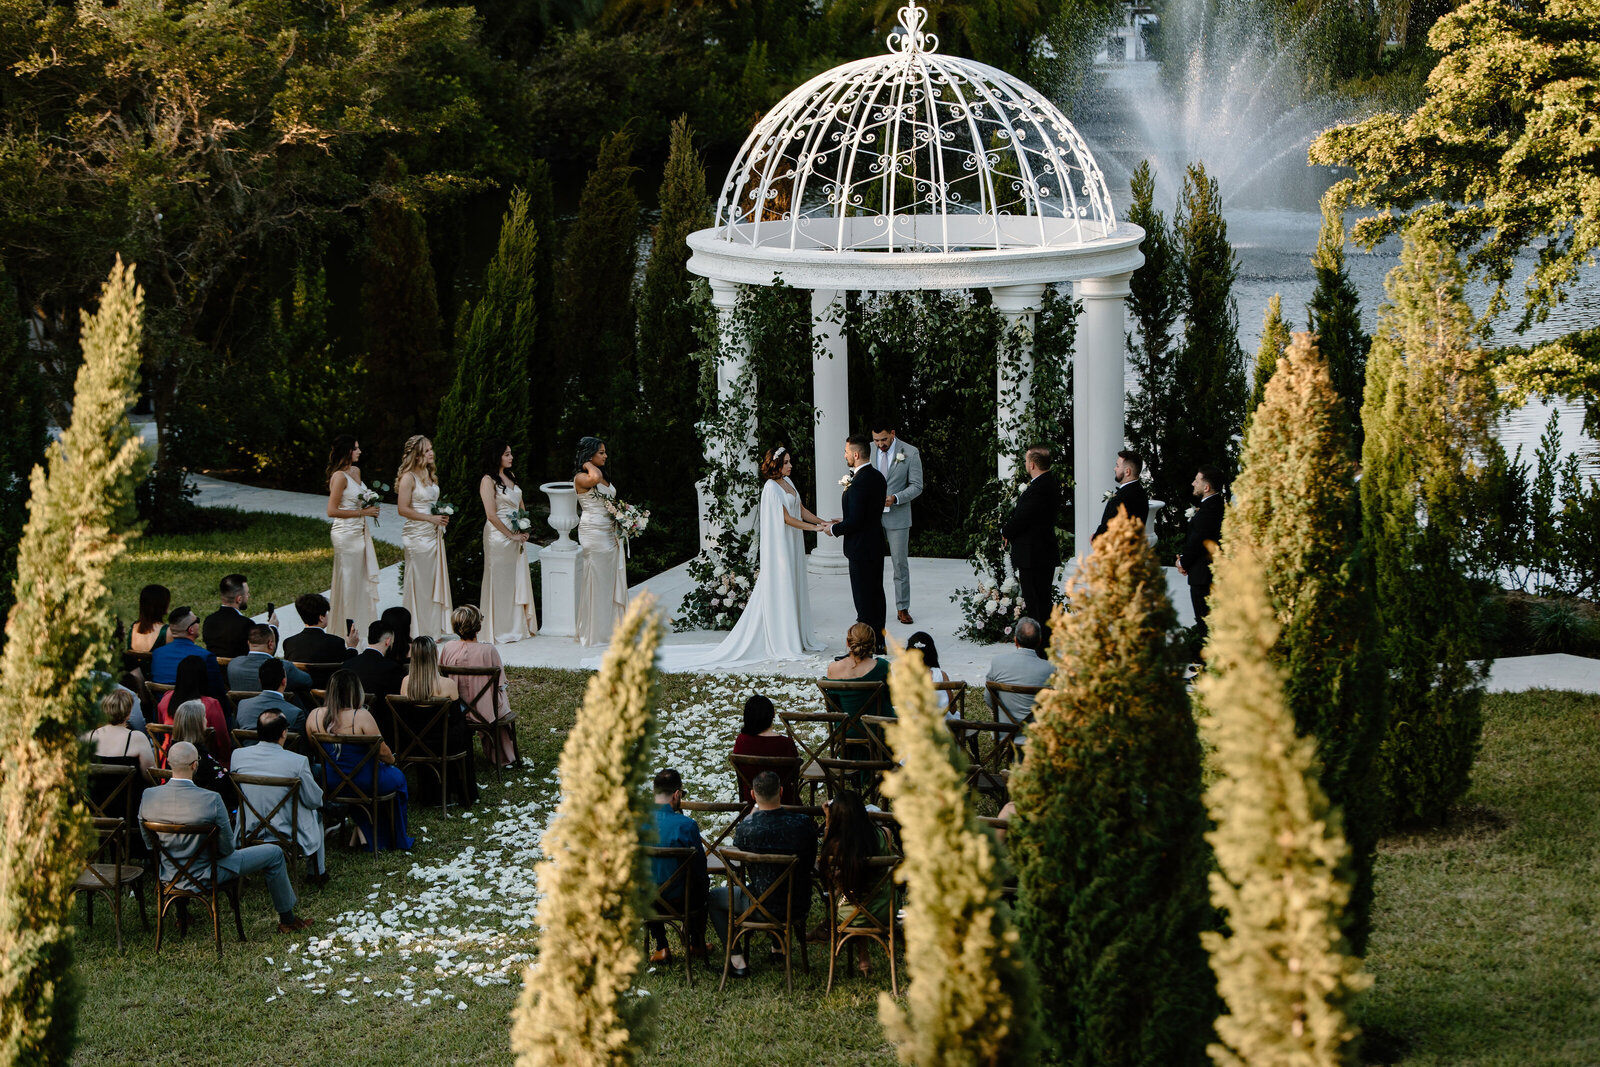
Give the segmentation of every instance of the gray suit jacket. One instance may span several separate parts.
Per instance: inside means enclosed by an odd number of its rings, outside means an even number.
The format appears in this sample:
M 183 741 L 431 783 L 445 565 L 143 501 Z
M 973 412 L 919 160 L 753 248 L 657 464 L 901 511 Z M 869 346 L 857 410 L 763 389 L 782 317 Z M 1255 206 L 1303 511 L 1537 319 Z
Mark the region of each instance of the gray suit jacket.
M 262 743 L 235 750 L 230 773 L 299 779 L 300 799 L 297 824 L 293 827 L 294 838 L 307 856 L 323 848 L 323 826 L 319 812 L 323 805 L 323 790 L 316 781 L 306 756 L 285 750 L 280 744 Z M 258 813 L 270 811 L 283 793 L 283 788 L 238 783 L 238 787 Z M 291 834 L 289 809 L 288 804 L 273 817 L 271 824 L 279 834 Z M 248 808 L 241 805 L 242 832 L 249 833 L 256 824 Z
M 229 689 L 237 691 L 260 690 L 259 669 L 271 657 L 266 653 L 252 651 L 243 656 L 232 659 L 225 669 Z M 294 666 L 292 662 L 284 660 L 283 664 L 290 689 L 307 690 L 313 687 L 311 678 L 307 673 Z
M 264 692 L 257 696 L 241 700 L 237 709 L 237 726 L 241 729 L 253 730 L 257 728 L 260 715 L 269 710 L 274 710 L 283 714 L 288 722 L 288 729 L 298 732 L 302 731 L 306 712 L 288 700 L 276 690 Z M 255 743 L 249 742 L 252 747 Z
M 196 785 L 191 780 L 175 778 L 166 784 L 146 790 L 141 801 L 139 816 L 141 820 L 189 824 L 208 824 L 217 827 L 218 870 L 237 877 L 236 838 L 226 807 L 220 795 Z M 200 851 L 201 840 L 198 836 L 160 834 L 173 857 L 180 861 L 189 859 Z M 163 857 L 159 874 L 164 882 L 177 874 L 173 864 Z M 203 880 L 209 873 L 209 865 L 198 861 L 193 872 Z M 140 826 L 147 845 L 154 850 L 156 836 Z M 191 879 L 189 888 L 205 889 L 205 882 Z
M 897 437 L 889 452 L 888 472 L 885 476 L 887 484 L 886 496 L 895 496 L 896 502 L 883 516 L 882 524 L 885 529 L 906 529 L 912 526 L 911 502 L 923 492 L 923 470 L 919 450 Z M 869 454 L 869 461 L 876 470 L 881 452 L 874 445 Z
M 1040 686 L 1048 685 L 1054 669 L 1051 663 L 1031 650 L 1014 647 L 996 655 L 985 680 L 1011 685 Z M 1030 721 L 1032 717 L 1034 698 L 1020 694 L 998 694 L 1001 706 L 996 711 L 997 720 L 1018 723 Z

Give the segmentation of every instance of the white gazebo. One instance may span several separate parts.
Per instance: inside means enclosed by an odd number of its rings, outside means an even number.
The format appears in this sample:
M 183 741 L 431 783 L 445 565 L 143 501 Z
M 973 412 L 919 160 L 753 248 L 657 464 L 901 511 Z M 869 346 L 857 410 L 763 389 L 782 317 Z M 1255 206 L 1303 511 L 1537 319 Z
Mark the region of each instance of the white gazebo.
M 708 279 L 725 339 L 740 285 L 784 284 L 811 290 L 814 316 L 815 500 L 825 513 L 836 493 L 850 395 L 844 342 L 831 309 L 850 291 L 990 288 L 995 306 L 1012 325 L 1030 329 L 1047 285 L 1071 281 L 1082 306 L 1073 366 L 1076 542 L 1081 552 L 1098 521 L 1098 490 L 1109 483 L 1124 424 L 1124 305 L 1130 274 L 1142 264 L 1142 228 L 1115 219 L 1105 177 L 1069 120 L 1038 91 L 992 66 L 937 54 L 937 38 L 923 31 L 929 13 L 911 0 L 888 39 L 888 54 L 841 65 L 796 88 L 762 119 L 743 145 L 723 185 L 713 226 L 690 235 L 689 271 Z M 1025 344 L 1022 389 L 997 386 L 1000 426 L 1014 425 L 1028 396 L 1031 352 Z M 845 570 L 840 542 L 823 537 L 810 560 L 813 571 Z M 738 380 L 746 354 L 735 351 L 717 376 L 725 391 Z M 1011 472 L 1014 458 L 1001 454 L 1000 475 Z

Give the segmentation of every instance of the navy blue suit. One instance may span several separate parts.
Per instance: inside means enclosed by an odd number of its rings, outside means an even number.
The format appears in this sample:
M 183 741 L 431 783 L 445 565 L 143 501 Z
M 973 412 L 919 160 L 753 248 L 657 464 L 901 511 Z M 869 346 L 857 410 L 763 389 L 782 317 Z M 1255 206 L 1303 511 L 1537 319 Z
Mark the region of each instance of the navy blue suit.
M 867 623 L 881 636 L 885 627 L 887 609 L 883 581 L 883 563 L 885 548 L 882 521 L 887 485 L 885 478 L 869 464 L 856 471 L 849 486 L 842 495 L 842 520 L 833 526 L 833 534 L 843 539 L 843 553 L 848 561 L 852 593 L 858 621 Z

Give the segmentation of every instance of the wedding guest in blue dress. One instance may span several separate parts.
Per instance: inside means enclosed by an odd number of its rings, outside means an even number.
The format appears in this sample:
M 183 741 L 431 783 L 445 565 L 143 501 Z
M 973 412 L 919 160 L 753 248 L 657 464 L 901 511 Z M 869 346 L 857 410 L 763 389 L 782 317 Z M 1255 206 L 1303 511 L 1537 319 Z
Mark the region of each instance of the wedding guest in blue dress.
M 382 736 L 377 722 L 364 706 L 365 693 L 359 678 L 353 671 L 342 669 L 333 673 L 328 682 L 326 706 L 315 709 L 307 719 L 307 734 L 314 738 L 319 734 Z M 376 786 L 378 794 L 396 793 L 393 833 L 381 810 L 376 829 L 371 825 L 366 811 L 354 809 L 354 817 L 364 845 L 375 833 L 378 850 L 409 849 L 415 844 L 407 825 L 408 790 L 404 774 L 395 764 L 395 758 L 387 743 L 379 741 Z M 323 769 L 327 800 L 332 803 L 340 802 L 339 788 L 343 783 L 333 765 L 352 775 L 367 757 L 367 747 L 318 741 L 329 765 Z M 360 785 L 370 790 L 372 767 L 370 763 L 361 773 Z

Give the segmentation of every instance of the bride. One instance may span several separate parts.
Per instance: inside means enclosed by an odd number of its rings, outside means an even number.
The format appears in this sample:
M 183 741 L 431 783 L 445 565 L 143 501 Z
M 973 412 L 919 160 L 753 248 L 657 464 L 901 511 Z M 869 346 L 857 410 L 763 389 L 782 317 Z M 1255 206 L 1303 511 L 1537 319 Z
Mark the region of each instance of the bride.
M 796 660 L 824 650 L 813 634 L 805 558 L 804 531 L 823 531 L 824 523 L 804 506 L 791 478 L 793 457 L 780 445 L 764 455 L 760 468 L 764 478 L 759 507 L 759 572 L 747 606 L 735 627 L 718 646 L 661 646 L 658 664 L 663 671 L 717 669 L 772 660 Z

